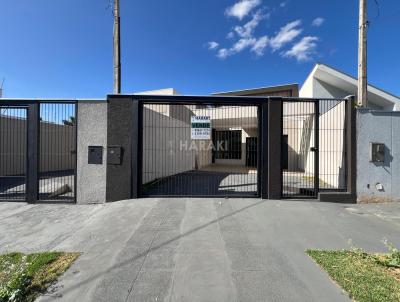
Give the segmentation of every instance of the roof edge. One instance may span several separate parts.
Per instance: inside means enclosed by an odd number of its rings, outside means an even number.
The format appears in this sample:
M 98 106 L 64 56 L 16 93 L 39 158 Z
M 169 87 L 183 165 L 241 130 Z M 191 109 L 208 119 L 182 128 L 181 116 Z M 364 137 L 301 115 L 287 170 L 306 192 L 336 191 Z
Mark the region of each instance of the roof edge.
M 214 96 L 222 95 L 220 96 L 238 95 L 236 96 L 246 95 L 250 93 L 272 93 L 276 91 L 289 90 L 290 90 L 298 94 L 299 88 L 299 84 L 295 83 L 290 84 L 281 85 L 273 86 L 267 86 L 256 88 L 247 89 L 230 91 L 213 93 L 210 95 L 216 95 Z

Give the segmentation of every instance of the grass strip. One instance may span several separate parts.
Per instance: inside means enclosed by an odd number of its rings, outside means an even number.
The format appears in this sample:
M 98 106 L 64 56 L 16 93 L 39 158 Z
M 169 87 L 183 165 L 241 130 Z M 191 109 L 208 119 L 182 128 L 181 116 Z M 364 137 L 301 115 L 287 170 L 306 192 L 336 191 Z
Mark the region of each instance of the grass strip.
M 67 270 L 80 254 L 76 253 L 50 252 L 27 254 L 19 253 L 11 253 L 0 255 L 0 302 L 12 301 L 19 302 L 30 302 L 35 300 L 39 294 L 45 292 L 48 287 L 62 274 Z
M 355 251 L 333 251 L 307 250 L 306 253 L 329 274 L 331 278 L 347 292 L 352 299 L 359 302 L 383 302 L 400 301 L 400 282 L 398 278 L 398 273 L 397 269 L 383 265 L 382 258 L 387 257 L 384 255 L 372 255 L 367 253 Z

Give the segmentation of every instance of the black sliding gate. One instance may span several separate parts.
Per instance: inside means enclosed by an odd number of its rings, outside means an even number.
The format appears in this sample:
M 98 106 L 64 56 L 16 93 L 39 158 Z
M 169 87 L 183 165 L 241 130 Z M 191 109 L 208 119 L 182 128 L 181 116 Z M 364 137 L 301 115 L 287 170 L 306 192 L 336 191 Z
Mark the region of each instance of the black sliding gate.
M 283 101 L 282 106 L 282 198 L 316 198 L 318 193 L 322 191 L 347 191 L 346 120 L 347 100 L 341 99 L 335 100 L 329 99 L 311 100 L 294 99 Z
M 64 101 L 47 102 L 15 100 L 1 100 L 8 105 L 0 105 L 0 201 L 53 201 L 74 202 L 76 198 L 76 139 L 77 135 L 76 114 L 76 103 Z
M 141 192 L 143 196 L 187 196 L 252 197 L 259 196 L 257 161 L 258 116 L 258 106 L 254 105 L 230 104 L 174 103 L 170 102 L 165 104 L 145 102 L 142 108 L 142 183 Z

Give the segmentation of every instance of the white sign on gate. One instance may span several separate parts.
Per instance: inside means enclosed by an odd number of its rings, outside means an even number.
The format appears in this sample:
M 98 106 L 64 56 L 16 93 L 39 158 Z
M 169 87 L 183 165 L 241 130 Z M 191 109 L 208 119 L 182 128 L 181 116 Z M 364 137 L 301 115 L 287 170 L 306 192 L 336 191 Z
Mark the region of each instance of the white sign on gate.
M 209 116 L 192 116 L 191 119 L 191 139 L 194 140 L 207 140 L 211 139 L 211 121 Z

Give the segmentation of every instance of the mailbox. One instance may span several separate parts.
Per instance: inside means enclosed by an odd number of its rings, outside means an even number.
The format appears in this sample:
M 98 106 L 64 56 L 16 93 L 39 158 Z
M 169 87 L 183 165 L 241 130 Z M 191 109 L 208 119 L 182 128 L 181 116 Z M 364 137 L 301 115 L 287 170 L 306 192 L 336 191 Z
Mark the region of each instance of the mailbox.
M 385 144 L 381 143 L 372 143 L 371 141 L 370 146 L 370 162 L 372 162 L 381 163 L 385 161 Z
M 88 164 L 102 164 L 103 162 L 103 147 L 101 146 L 89 146 L 88 149 Z
M 108 146 L 107 150 L 107 163 L 110 165 L 121 165 L 122 161 L 122 147 L 120 146 Z

